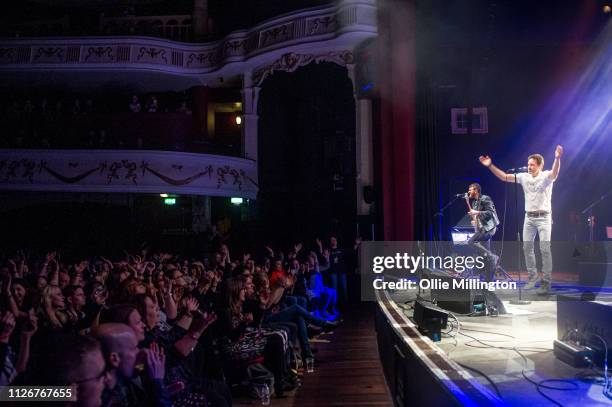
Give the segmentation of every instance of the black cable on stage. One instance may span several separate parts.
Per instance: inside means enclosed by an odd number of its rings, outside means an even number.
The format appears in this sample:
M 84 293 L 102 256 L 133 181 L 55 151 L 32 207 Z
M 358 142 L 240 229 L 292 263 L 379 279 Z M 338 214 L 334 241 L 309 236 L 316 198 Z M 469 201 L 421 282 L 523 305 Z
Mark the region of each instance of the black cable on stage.
M 610 380 L 608 376 L 608 346 L 607 341 L 598 334 L 590 333 L 590 335 L 595 337 L 599 339 L 603 343 L 605 348 L 604 369 L 604 382 L 603 395 L 608 398 L 612 400 L 612 393 L 610 384 Z
M 497 346 L 486 343 L 479 339 L 469 335 L 460 332 L 460 328 L 464 331 L 478 332 L 502 336 L 507 337 L 513 339 L 517 339 L 514 336 L 502 333 L 472 329 L 462 327 L 461 323 L 458 319 L 454 314 L 449 312 L 449 315 L 453 317 L 457 323 L 457 332 L 454 336 L 461 334 L 472 339 L 474 341 L 481 343 L 484 347 L 478 347 L 468 344 L 473 341 L 470 341 L 465 343 L 466 346 L 477 348 L 494 348 L 506 350 L 513 350 L 515 347 L 507 347 Z M 521 350 L 536 353 L 543 353 L 552 351 L 553 350 L 548 348 L 532 347 L 522 347 Z M 494 340 L 485 340 L 488 342 L 497 342 Z M 447 334 L 453 331 L 451 326 L 451 330 L 446 332 Z M 498 341 L 501 342 L 507 342 L 505 341 Z
M 492 386 L 500 399 L 504 399 L 503 398 L 499 389 L 492 379 L 488 375 L 481 371 L 477 369 L 459 362 L 455 362 L 459 365 L 467 369 L 475 372 L 485 378 Z M 456 336 L 461 333 L 460 330 L 461 324 L 457 317 L 452 313 L 448 313 L 456 321 L 457 325 L 457 332 L 451 336 L 455 342 L 455 348 L 457 345 Z M 451 322 L 451 332 L 452 332 L 453 325 Z
M 461 334 L 481 344 L 485 347 L 506 350 L 513 350 L 517 347 L 508 347 L 492 345 L 483 341 L 491 342 L 495 342 L 495 340 L 482 340 L 462 332 Z M 543 353 L 552 351 L 552 349 L 536 347 L 530 347 L 528 346 L 526 347 L 517 348 L 525 351 L 539 353 Z M 467 331 L 484 333 L 502 336 L 507 337 L 512 339 L 516 339 L 514 336 L 506 334 L 494 332 L 471 329 L 467 328 L 463 328 L 463 331 Z M 466 346 L 478 348 L 484 348 L 471 345 L 467 341 Z M 505 342 L 504 340 L 500 342 Z M 531 349 L 536 349 L 535 351 Z
M 556 405 L 561 406 L 558 402 L 544 393 L 541 389 L 547 389 L 561 391 L 572 391 L 580 389 L 577 383 L 571 379 L 545 379 L 537 382 L 526 376 L 525 369 L 528 363 L 526 357 L 521 352 L 521 350 L 537 353 L 543 353 L 552 351 L 551 349 L 534 347 L 529 347 L 525 348 L 496 346 L 492 345 L 472 336 L 459 331 L 461 323 L 453 313 L 448 313 L 457 321 L 458 327 L 458 331 L 453 337 L 459 334 L 467 337 L 485 346 L 480 347 L 472 345 L 468 342 L 465 343 L 466 346 L 477 348 L 492 348 L 506 350 L 511 350 L 517 353 L 523 359 L 524 363 L 521 373 L 526 380 L 535 385 L 538 393 Z M 608 349 L 607 342 L 600 336 L 596 334 L 590 334 L 596 337 L 604 344 L 605 350 L 603 383 L 593 383 L 603 386 L 603 394 L 608 398 L 612 398 L 609 388 L 611 379 L 608 376 Z M 476 330 L 476 329 L 463 328 L 463 331 L 477 332 L 502 336 L 513 339 L 517 339 L 514 336 L 496 332 Z M 573 385 L 570 388 L 547 385 L 546 383 L 565 383 Z M 530 349 L 538 349 L 542 351 L 534 351 Z M 495 340 L 487 340 L 490 342 Z
M 477 369 L 459 362 L 455 362 L 459 365 L 466 369 L 473 371 L 482 376 L 489 382 L 494 389 L 500 399 L 504 399 L 503 398 L 499 389 L 493 380 L 487 375 L 483 372 Z
M 511 335 L 497 332 L 485 331 L 467 328 L 464 327 L 463 329 L 464 331 L 468 331 L 475 332 L 484 333 L 502 336 L 507 337 L 512 339 L 516 339 L 516 337 Z
M 444 334 L 449 336 L 447 337 L 454 337 L 458 334 L 456 333 L 453 335 L 449 335 L 455 330 L 455 326 L 451 321 L 450 325 L 450 329 L 448 329 L 447 331 L 441 332 Z
M 471 340 L 471 341 L 465 342 L 464 345 L 470 347 L 478 349 L 493 349 L 508 350 L 512 350 L 515 348 L 508 347 L 496 346 L 488 344 L 482 344 L 485 346 L 476 346 L 471 344 L 477 340 Z M 538 354 L 552 352 L 552 349 L 541 348 L 537 348 L 521 347 L 519 350 L 532 353 L 533 354 Z
M 571 390 L 576 390 L 580 387 L 575 383 L 569 380 L 557 379 L 547 379 L 537 382 L 527 376 L 525 372 L 528 362 L 526 358 L 517 347 L 510 348 L 491 345 L 484 342 L 479 339 L 462 332 L 459 334 L 470 338 L 488 347 L 515 351 L 524 361 L 521 373 L 524 379 L 536 386 L 536 389 L 540 395 L 559 407 L 563 407 L 563 405 L 543 392 L 542 388 L 566 391 Z M 575 387 L 573 388 L 560 388 L 543 384 L 551 381 L 556 381 L 572 383 Z M 485 332 L 491 334 L 495 334 L 508 337 L 515 339 L 513 336 L 501 333 Z M 477 331 L 476 329 L 471 331 Z
M 521 373 L 524 379 L 531 383 L 535 385 L 537 390 L 539 394 L 557 406 L 563 407 L 563 405 L 551 397 L 545 394 L 542 390 L 542 388 L 567 391 L 568 390 L 577 390 L 578 386 L 574 383 L 573 383 L 576 387 L 571 389 L 565 388 L 557 388 L 550 386 L 542 385 L 541 383 L 549 381 L 550 380 L 544 380 L 537 382 L 526 375 L 525 370 L 528 363 L 527 359 L 519 350 L 515 348 L 514 351 L 522 357 L 524 363 L 522 368 Z M 561 379 L 550 379 L 553 380 L 557 380 L 562 381 Z

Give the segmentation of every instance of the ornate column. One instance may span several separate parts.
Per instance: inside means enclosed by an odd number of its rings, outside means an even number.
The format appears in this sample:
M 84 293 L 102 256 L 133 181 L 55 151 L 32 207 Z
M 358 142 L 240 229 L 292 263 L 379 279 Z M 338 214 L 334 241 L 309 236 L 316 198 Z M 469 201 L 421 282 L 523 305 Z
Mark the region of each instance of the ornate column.
M 192 21 L 193 33 L 194 39 L 199 40 L 206 37 L 208 34 L 208 0 L 194 0 L 194 5 L 193 10 Z
M 243 101 L 243 112 L 242 133 L 242 157 L 256 161 L 258 158 L 258 120 L 257 107 L 260 88 L 253 83 L 252 74 L 250 71 L 244 73 L 243 80 L 243 88 L 241 92 Z
M 363 194 L 363 188 L 367 186 L 373 187 L 374 181 L 374 173 L 372 129 L 372 100 L 358 97 L 357 86 L 355 78 L 355 64 L 346 64 L 349 77 L 353 83 L 353 94 L 355 101 L 355 113 L 356 127 L 355 125 L 356 180 L 357 215 L 369 215 L 371 210 L 371 205 L 365 202 Z

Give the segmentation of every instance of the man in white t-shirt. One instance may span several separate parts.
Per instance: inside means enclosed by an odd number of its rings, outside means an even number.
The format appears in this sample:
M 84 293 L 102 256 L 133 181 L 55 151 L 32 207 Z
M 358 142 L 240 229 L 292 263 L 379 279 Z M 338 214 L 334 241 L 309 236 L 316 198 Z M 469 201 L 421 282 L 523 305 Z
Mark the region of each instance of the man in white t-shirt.
M 529 273 L 529 282 L 525 285 L 524 289 L 533 289 L 540 279 L 537 271 L 534 247 L 534 241 L 537 234 L 539 236 L 542 259 L 542 272 L 541 285 L 537 293 L 543 295 L 549 294 L 552 270 L 552 259 L 550 247 L 552 224 L 552 214 L 551 201 L 553 184 L 559 174 L 560 166 L 560 159 L 563 153 L 562 145 L 557 145 L 553 165 L 551 171 L 544 171 L 544 157 L 539 154 L 533 154 L 528 157 L 528 172 L 516 174 L 516 182 L 522 186 L 525 196 L 525 216 L 523 230 L 523 237 L 525 253 L 526 266 Z M 515 175 L 506 173 L 494 165 L 489 156 L 480 156 L 479 159 L 482 165 L 488 168 L 498 178 L 506 182 L 515 182 Z

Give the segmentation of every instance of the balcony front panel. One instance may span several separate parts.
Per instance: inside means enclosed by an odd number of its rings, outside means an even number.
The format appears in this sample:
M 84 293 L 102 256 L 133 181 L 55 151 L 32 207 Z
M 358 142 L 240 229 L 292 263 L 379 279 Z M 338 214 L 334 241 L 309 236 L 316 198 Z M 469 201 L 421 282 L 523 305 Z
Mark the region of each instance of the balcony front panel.
M 291 51 L 290 47 L 313 44 L 323 41 L 329 42 L 327 48 L 356 45 L 359 41 L 376 35 L 376 3 L 372 0 L 347 0 L 336 6 L 304 10 L 275 18 L 248 30 L 233 32 L 222 40 L 212 43 L 190 44 L 146 37 L 92 37 L 70 38 L 31 38 L 0 40 L 0 69 L 13 70 L 36 70 L 53 68 L 64 70 L 144 69 L 179 74 L 204 74 L 221 70 L 233 62 L 243 62 L 275 50 Z M 347 39 L 341 44 L 333 44 L 333 40 L 341 36 Z
M 44 150 L 6 149 L 0 151 L 0 190 L 87 192 L 158 193 L 236 197 L 255 199 L 258 191 L 256 162 L 247 159 L 205 154 L 153 151 L 107 150 Z

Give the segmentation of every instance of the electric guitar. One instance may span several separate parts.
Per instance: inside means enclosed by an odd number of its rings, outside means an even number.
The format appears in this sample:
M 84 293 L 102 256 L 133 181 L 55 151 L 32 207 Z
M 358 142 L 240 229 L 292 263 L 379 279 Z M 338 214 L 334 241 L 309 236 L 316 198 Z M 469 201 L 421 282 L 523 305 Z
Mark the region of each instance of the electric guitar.
M 471 222 L 474 228 L 474 232 L 477 233 L 480 228 L 480 224 L 478 215 L 470 215 L 472 219 Z M 469 199 L 470 198 L 466 195 L 464 199 L 465 199 L 468 209 L 468 211 L 471 211 L 472 209 Z

